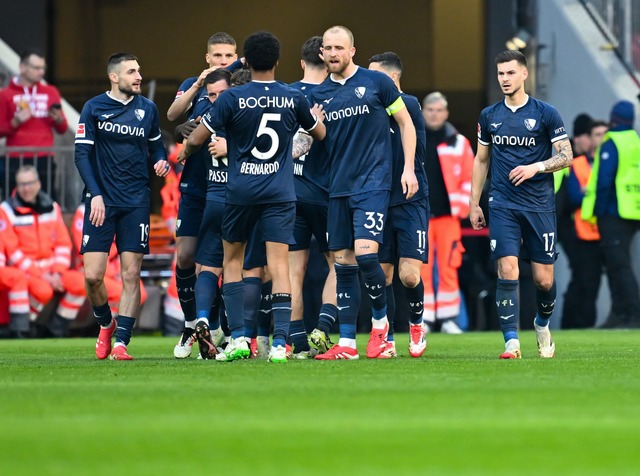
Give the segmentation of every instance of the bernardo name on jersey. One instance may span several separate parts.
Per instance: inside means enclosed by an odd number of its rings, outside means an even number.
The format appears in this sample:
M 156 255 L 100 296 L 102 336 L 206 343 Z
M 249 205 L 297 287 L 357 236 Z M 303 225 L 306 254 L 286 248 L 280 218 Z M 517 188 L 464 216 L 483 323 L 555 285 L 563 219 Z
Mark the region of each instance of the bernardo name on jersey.
M 208 113 L 203 116 L 202 122 L 212 133 L 216 130 L 224 129 L 227 137 L 228 178 L 226 193 L 226 200 L 228 204 L 243 205 L 295 201 L 296 197 L 293 182 L 292 144 L 294 135 L 299 126 L 311 131 L 317 124 L 317 120 L 311 114 L 308 102 L 302 93 L 276 81 L 253 81 L 247 84 L 228 90 L 216 100 Z

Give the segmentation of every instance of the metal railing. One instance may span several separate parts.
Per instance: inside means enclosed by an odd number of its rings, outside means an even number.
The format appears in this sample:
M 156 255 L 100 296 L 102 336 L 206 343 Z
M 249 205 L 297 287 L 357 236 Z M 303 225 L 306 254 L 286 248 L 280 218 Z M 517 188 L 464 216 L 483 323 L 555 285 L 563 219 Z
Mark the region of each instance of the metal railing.
M 636 73 L 640 72 L 640 2 L 632 0 L 580 0 L 589 12 L 610 42 L 608 46 L 615 50 L 626 65 Z
M 74 163 L 74 145 L 60 145 L 48 148 L 24 147 L 9 147 L 0 145 L 0 197 L 3 201 L 11 194 L 10 185 L 14 180 L 11 176 L 19 166 L 27 164 L 34 165 L 39 170 L 42 186 L 42 190 L 51 195 L 59 204 L 64 212 L 73 212 L 81 201 L 84 186 Z

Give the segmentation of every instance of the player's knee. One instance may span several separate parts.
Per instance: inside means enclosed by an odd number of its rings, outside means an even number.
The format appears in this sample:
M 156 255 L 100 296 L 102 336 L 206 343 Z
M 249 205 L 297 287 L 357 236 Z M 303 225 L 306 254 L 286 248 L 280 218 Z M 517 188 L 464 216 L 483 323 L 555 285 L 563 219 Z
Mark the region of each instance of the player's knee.
M 549 291 L 553 285 L 554 280 L 552 276 L 545 276 L 543 277 L 534 277 L 534 283 L 537 288 L 543 291 Z
M 415 266 L 408 263 L 401 263 L 398 274 L 401 281 L 404 286 L 408 288 L 414 288 L 419 285 L 420 279 L 420 268 Z
M 123 266 L 121 270 L 121 275 L 124 286 L 130 286 L 134 285 L 138 287 L 140 278 L 140 268 L 137 263 L 132 263 L 125 267 Z
M 176 265 L 178 268 L 185 269 L 193 267 L 195 264 L 194 257 L 195 259 L 194 250 L 189 246 L 183 246 L 177 250 L 176 255 Z
M 85 267 L 84 271 L 85 277 L 85 282 L 87 287 L 92 288 L 96 288 L 102 285 L 104 281 L 104 274 L 97 270 Z

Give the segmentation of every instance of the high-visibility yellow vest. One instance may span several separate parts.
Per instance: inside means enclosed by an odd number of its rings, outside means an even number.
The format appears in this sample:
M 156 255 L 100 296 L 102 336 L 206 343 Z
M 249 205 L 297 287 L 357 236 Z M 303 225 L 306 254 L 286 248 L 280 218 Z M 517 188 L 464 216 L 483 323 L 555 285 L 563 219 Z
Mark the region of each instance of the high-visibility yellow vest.
M 625 131 L 610 131 L 605 134 L 602 144 L 609 140 L 613 140 L 618 152 L 618 166 L 615 181 L 615 186 L 618 205 L 618 213 L 622 219 L 640 220 L 640 138 L 634 129 Z M 601 145 L 596 151 L 591 176 L 586 189 L 582 207 L 582 218 L 586 220 L 592 220 L 595 206 L 598 175 L 600 163 L 600 157 Z

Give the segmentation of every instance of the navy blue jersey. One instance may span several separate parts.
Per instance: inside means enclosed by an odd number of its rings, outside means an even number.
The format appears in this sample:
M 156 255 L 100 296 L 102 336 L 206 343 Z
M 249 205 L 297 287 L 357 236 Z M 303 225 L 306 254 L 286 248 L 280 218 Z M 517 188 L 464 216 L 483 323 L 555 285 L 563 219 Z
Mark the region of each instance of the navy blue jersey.
M 149 153 L 153 163 L 167 158 L 161 139 L 158 110 L 154 103 L 140 95 L 133 96 L 130 100 L 124 103 L 111 97 L 109 93 L 104 93 L 89 100 L 82 109 L 75 138 L 75 163 L 85 184 L 85 196 L 87 200 L 96 195 L 102 195 L 105 205 L 124 207 L 150 206 L 149 171 Z
M 562 119 L 554 107 L 530 96 L 524 105 L 512 111 L 503 100 L 486 108 L 481 112 L 478 124 L 478 142 L 482 145 L 491 146 L 491 188 L 489 198 L 489 206 L 542 212 L 555 210 L 555 200 L 553 174 L 538 174 L 516 187 L 508 178 L 510 171 L 520 165 L 527 165 L 549 159 L 554 153 L 551 143 L 568 138 Z
M 324 141 L 314 141 L 309 152 L 298 158 L 294 158 L 294 180 L 296 195 L 299 202 L 323 205 L 328 205 L 329 175 L 329 163 L 324 150 Z M 310 93 L 318 84 L 315 84 L 298 81 L 289 86 L 300 91 L 308 98 Z
M 207 192 L 206 197 L 208 201 L 212 201 L 225 203 L 225 197 L 228 178 L 228 157 L 214 157 L 207 152 L 205 159 L 207 166 Z M 217 130 L 214 137 L 226 138 L 225 130 Z M 208 143 L 205 143 L 201 150 L 208 150 Z
M 358 67 L 355 73 L 344 81 L 335 81 L 330 76 L 321 84 L 314 88 L 310 95 L 310 102 L 322 104 L 326 113 L 324 122 L 327 130 L 325 144 L 330 162 L 330 197 L 348 196 L 370 191 L 391 190 L 391 168 L 392 158 L 389 115 L 403 107 L 399 92 L 392 80 L 385 74 Z
M 417 140 L 416 145 L 416 152 L 414 162 L 414 171 L 418 181 L 419 189 L 417 193 L 408 200 L 402 190 L 401 178 L 404 168 L 404 155 L 401 138 L 400 128 L 397 122 L 392 118 L 391 123 L 393 158 L 392 181 L 392 186 L 389 203 L 389 207 L 413 201 L 416 201 L 428 197 L 428 184 L 426 174 L 424 167 L 424 162 L 426 155 L 426 132 L 424 119 L 418 98 L 401 92 L 401 96 L 410 115 L 416 131 Z
M 304 95 L 283 83 L 274 81 L 253 81 L 242 86 L 229 89 L 219 97 L 203 118 L 203 124 L 212 132 L 224 128 L 227 137 L 228 179 L 226 194 L 226 204 L 245 205 L 296 201 L 293 177 L 292 144 L 294 135 L 300 126 L 308 131 L 316 127 L 317 121 L 310 111 L 309 105 Z
M 207 173 L 206 162 L 209 156 L 206 147 L 197 151 L 186 161 L 181 175 L 179 188 L 181 193 L 185 193 L 195 195 L 201 197 L 205 196 L 207 189 Z M 188 115 L 189 119 L 193 120 L 202 115 L 208 110 L 210 104 L 205 87 L 201 87 L 196 94 L 195 98 L 188 111 Z M 176 100 L 197 81 L 198 77 L 192 77 L 185 80 L 179 88 L 176 94 Z

